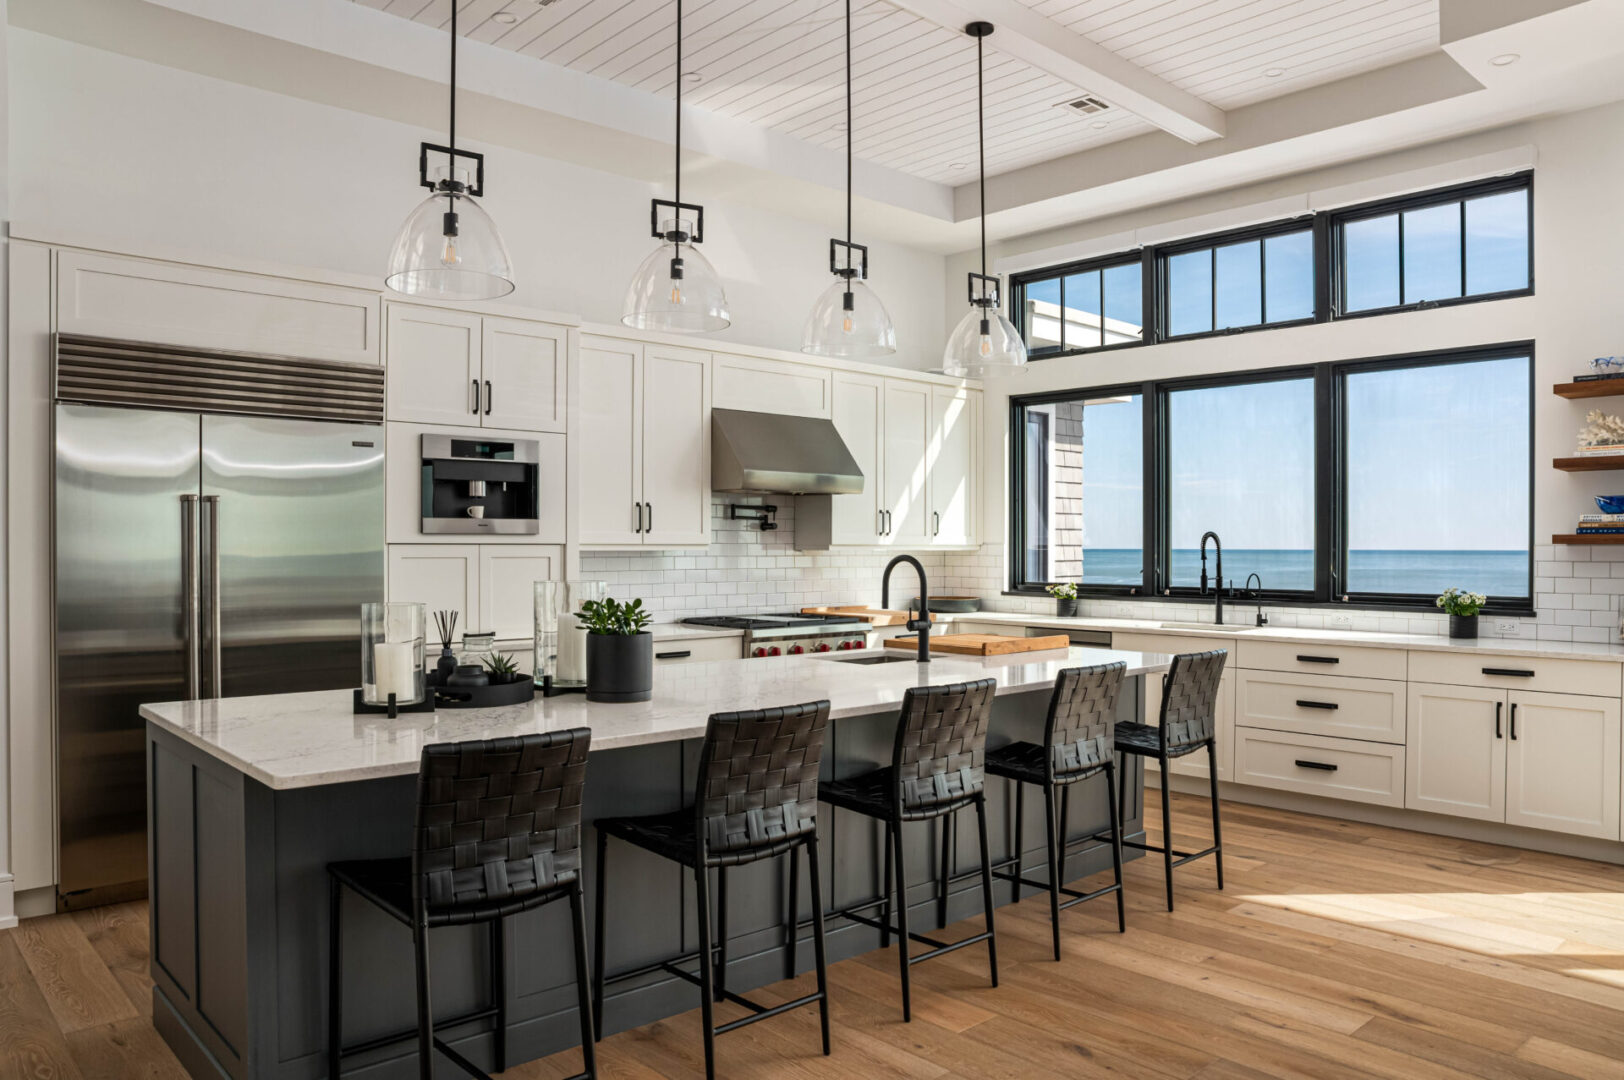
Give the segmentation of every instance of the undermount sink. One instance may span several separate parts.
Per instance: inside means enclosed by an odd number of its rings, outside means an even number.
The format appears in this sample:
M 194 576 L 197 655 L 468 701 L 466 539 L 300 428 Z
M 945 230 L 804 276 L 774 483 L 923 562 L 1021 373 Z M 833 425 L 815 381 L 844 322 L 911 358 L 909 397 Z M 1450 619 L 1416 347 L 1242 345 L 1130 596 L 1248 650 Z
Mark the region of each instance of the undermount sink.
M 917 662 L 916 654 L 898 655 L 890 653 L 884 653 L 873 655 L 849 656 L 828 655 L 818 658 L 847 664 L 868 665 Z
M 1201 623 L 1164 622 L 1159 624 L 1159 628 L 1229 633 L 1247 632 L 1261 628 L 1249 625 Z

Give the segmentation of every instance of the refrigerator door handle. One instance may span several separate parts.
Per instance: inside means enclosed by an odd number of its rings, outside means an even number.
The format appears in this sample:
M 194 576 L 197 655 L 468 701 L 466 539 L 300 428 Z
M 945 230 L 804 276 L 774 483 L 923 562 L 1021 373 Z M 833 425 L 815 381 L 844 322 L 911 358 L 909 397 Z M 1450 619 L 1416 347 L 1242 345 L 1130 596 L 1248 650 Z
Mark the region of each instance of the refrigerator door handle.
M 195 494 L 181 494 L 181 551 L 183 590 L 183 628 L 185 663 L 186 700 L 197 700 L 200 696 L 200 581 L 200 571 L 196 548 L 196 519 L 199 497 Z
M 222 697 L 222 653 L 220 583 L 220 522 L 221 504 L 219 495 L 208 495 L 201 498 L 207 509 L 209 566 L 208 589 L 210 676 L 209 690 L 212 697 Z

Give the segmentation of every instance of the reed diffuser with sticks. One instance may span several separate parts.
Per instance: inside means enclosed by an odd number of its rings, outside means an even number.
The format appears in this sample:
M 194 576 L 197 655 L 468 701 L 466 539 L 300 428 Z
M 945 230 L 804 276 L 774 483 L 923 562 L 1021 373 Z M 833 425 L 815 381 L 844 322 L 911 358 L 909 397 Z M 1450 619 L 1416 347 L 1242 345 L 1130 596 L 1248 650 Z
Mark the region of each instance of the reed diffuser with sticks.
M 437 662 L 436 671 L 438 681 L 442 682 L 456 670 L 457 662 L 453 649 L 454 635 L 459 613 L 455 610 L 436 610 L 434 614 L 434 622 L 442 644 L 442 649 Z

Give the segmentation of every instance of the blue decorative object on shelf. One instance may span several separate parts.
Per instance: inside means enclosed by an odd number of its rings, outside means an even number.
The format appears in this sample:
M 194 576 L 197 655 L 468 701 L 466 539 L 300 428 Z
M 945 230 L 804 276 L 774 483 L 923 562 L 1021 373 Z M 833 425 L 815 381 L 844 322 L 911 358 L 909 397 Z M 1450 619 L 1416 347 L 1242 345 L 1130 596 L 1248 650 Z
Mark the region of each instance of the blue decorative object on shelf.
M 1624 495 L 1599 495 L 1594 498 L 1600 512 L 1606 514 L 1619 514 L 1624 513 Z

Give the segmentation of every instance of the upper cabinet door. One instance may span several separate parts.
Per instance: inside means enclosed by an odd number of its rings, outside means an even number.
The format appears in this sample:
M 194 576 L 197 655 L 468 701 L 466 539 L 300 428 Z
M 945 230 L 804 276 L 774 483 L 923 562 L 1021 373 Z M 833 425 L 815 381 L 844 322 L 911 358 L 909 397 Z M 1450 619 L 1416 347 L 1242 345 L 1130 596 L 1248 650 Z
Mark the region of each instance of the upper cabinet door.
M 927 485 L 929 493 L 931 543 L 942 546 L 963 547 L 974 543 L 976 516 L 973 478 L 974 474 L 978 403 L 968 390 L 934 385 L 931 389 L 931 423 Z
M 586 545 L 634 545 L 642 543 L 643 385 L 643 345 L 618 339 L 584 336 L 581 343 L 578 388 L 579 431 L 575 438 L 579 450 L 577 516 L 579 541 Z
M 1506 820 L 1506 691 L 1495 689 L 1411 682 L 1408 687 L 1405 808 L 1499 822 Z
M 642 498 L 645 510 L 643 544 L 659 546 L 692 546 L 709 544 L 711 511 L 710 353 L 651 345 L 645 347 L 642 465 Z
M 398 304 L 388 304 L 386 346 L 389 420 L 479 427 L 483 410 L 483 389 L 481 380 L 482 321 L 480 316 L 427 307 Z
M 485 426 L 536 431 L 565 431 L 567 331 L 564 327 L 518 320 L 486 317 L 483 321 L 483 388 L 485 396 L 481 417 Z
M 864 478 L 862 494 L 830 496 L 830 544 L 874 545 L 881 542 L 883 523 L 881 515 L 884 412 L 884 379 L 836 371 L 834 376 L 832 417 L 835 427 L 854 457 Z
M 1618 698 L 1517 691 L 1508 694 L 1506 819 L 1511 824 L 1615 840 L 1620 839 L 1620 702 Z
M 931 421 L 931 387 L 927 384 L 887 379 L 884 391 L 884 452 L 881 508 L 886 516 L 883 543 L 907 547 L 929 544 L 932 534 L 932 519 L 926 508 L 926 469 Z

